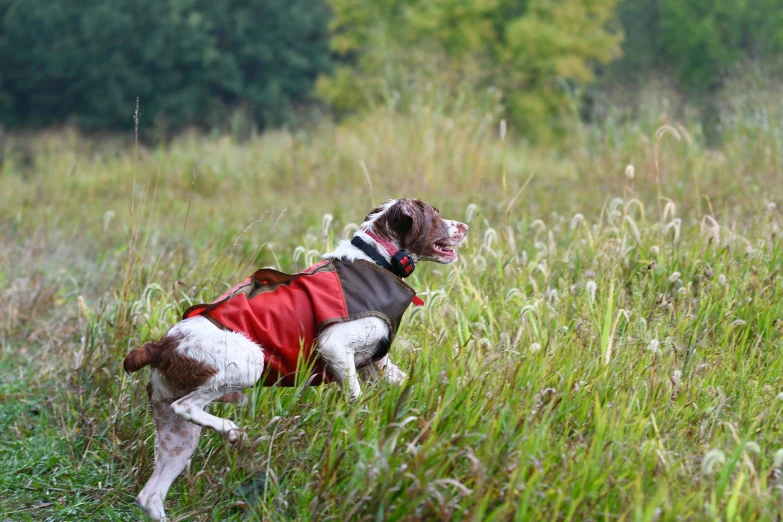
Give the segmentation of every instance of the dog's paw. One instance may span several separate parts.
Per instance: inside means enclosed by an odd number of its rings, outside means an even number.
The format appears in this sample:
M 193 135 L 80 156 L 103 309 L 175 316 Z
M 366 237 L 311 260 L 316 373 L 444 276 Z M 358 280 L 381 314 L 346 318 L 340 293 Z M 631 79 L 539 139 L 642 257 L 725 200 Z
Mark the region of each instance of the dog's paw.
M 393 365 L 388 365 L 385 371 L 385 375 L 387 382 L 392 383 L 398 384 L 402 383 L 406 379 L 407 375 L 406 373 L 402 371 L 397 367 Z
M 233 445 L 243 446 L 248 443 L 248 437 L 244 430 L 237 428 L 232 428 L 226 432 L 225 437 L 226 441 Z
M 154 492 L 150 494 L 144 489 L 135 500 L 139 506 L 149 518 L 155 521 L 166 522 L 168 519 L 165 513 L 163 501 L 159 493 Z

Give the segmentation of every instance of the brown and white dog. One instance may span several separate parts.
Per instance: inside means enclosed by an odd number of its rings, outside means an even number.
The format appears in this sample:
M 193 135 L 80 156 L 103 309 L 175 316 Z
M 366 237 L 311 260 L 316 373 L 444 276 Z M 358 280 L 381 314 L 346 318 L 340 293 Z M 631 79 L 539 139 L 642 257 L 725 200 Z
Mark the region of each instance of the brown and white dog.
M 136 349 L 125 358 L 124 367 L 130 373 L 149 364 L 152 368 L 148 391 L 157 430 L 154 472 L 136 500 L 144 511 L 153 520 L 165 519 L 164 501 L 171 484 L 184 469 L 197 445 L 202 427 L 213 428 L 232 443 L 243 440 L 244 434 L 232 421 L 209 414 L 203 410 L 212 401 L 240 403 L 247 402 L 243 390 L 263 381 L 266 355 L 268 366 L 274 362 L 269 348 L 241 333 L 217 323 L 208 313 L 210 305 L 204 305 L 197 315 L 190 316 L 174 326 L 159 340 Z M 413 263 L 426 260 L 444 264 L 452 263 L 458 259 L 455 249 L 467 238 L 468 226 L 460 222 L 442 219 L 437 208 L 418 200 L 401 199 L 390 201 L 369 213 L 352 242 L 342 241 L 317 267 L 328 263 L 340 265 L 333 272 L 350 269 L 354 265 L 377 276 L 378 265 L 390 270 L 393 257 L 397 250 L 408 252 Z M 361 392 L 356 370 L 362 366 L 373 367 L 389 382 L 400 382 L 407 376 L 389 360 L 388 349 L 399 322 L 390 322 L 381 306 L 379 313 L 365 312 L 326 322 L 317 331 L 317 342 L 301 351 L 323 366 L 326 381 L 333 380 L 349 387 L 351 400 L 355 400 Z M 402 314 L 415 293 L 396 274 L 386 282 L 391 294 L 401 290 L 405 302 L 398 315 Z M 363 290 L 355 278 L 345 283 L 355 291 Z M 240 299 L 254 296 L 246 291 Z M 380 270 L 387 277 L 388 271 Z

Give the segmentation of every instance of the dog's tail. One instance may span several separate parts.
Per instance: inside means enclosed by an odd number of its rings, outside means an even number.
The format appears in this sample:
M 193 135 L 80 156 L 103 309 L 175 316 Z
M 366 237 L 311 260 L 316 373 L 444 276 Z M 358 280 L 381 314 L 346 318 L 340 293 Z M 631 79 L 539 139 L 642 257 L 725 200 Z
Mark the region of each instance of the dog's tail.
M 157 366 L 160 361 L 162 351 L 168 347 L 169 341 L 165 336 L 157 341 L 148 343 L 131 351 L 125 358 L 123 364 L 124 370 L 128 373 L 136 372 L 149 365 Z

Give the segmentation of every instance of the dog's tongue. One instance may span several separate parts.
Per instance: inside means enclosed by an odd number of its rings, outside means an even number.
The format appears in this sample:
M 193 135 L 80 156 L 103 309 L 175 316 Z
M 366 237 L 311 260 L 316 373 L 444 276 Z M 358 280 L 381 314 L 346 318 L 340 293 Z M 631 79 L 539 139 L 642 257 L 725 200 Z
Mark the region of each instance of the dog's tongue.
M 424 305 L 424 301 L 420 298 L 418 296 L 414 296 L 412 300 L 412 303 L 417 306 L 422 306 Z

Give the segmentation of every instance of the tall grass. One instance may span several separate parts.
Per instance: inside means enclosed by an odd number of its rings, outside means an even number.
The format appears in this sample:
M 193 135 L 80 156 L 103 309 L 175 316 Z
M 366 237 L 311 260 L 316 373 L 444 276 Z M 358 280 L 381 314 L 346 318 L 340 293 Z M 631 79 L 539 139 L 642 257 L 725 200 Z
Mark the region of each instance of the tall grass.
M 469 222 L 472 234 L 456 266 L 421 266 L 411 282 L 427 303 L 408 314 L 391 353 L 410 377 L 402 387 L 373 382 L 352 406 L 337 387 L 250 390 L 249 407 L 211 406 L 248 429 L 252 444 L 236 452 L 215 435 L 206 432 L 191 464 L 170 493 L 168 508 L 175 520 L 580 520 L 769 519 L 778 512 L 783 460 L 780 357 L 783 297 L 780 274 L 781 126 L 751 110 L 730 123 L 722 150 L 706 150 L 698 125 L 673 121 L 619 123 L 584 129 L 579 138 L 559 153 L 526 145 L 511 128 L 503 140 L 493 116 L 468 112 L 451 116 L 423 110 L 414 114 L 380 113 L 300 133 L 272 132 L 245 142 L 188 135 L 156 148 L 88 140 L 68 132 L 11 141 L 0 176 L 0 428 L 0 507 L 8 520 L 135 520 L 140 515 L 132 500 L 152 470 L 153 425 L 140 376 L 124 376 L 120 363 L 126 351 L 164 332 L 190 303 L 210 299 L 260 265 L 297 271 L 350 231 L 378 199 L 400 196 L 420 197 L 440 207 L 444 215 Z M 679 137 L 656 131 L 667 122 Z

